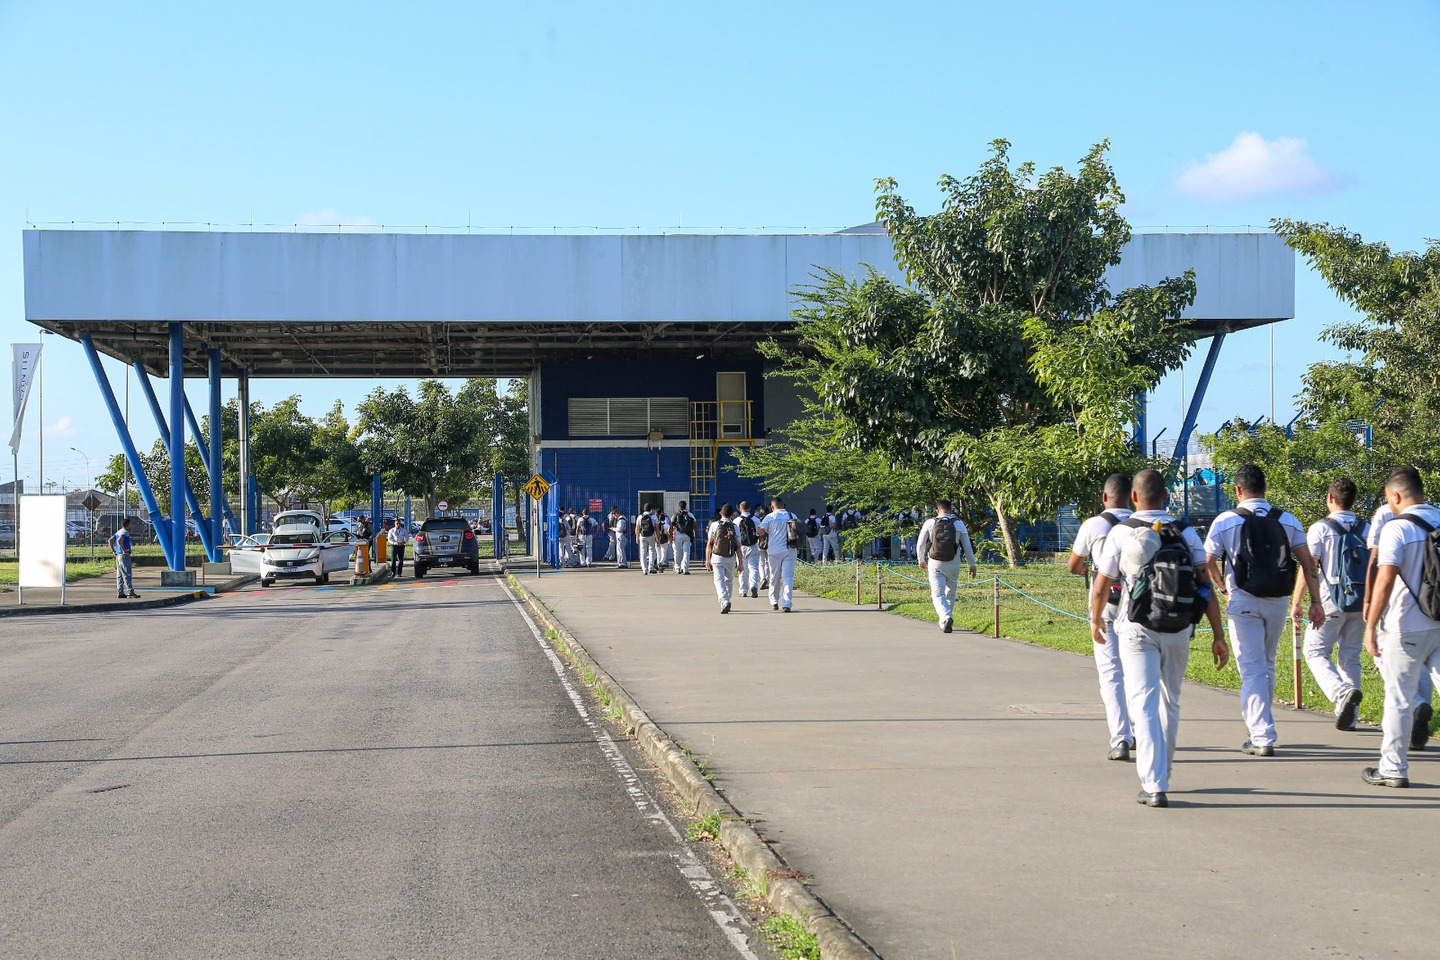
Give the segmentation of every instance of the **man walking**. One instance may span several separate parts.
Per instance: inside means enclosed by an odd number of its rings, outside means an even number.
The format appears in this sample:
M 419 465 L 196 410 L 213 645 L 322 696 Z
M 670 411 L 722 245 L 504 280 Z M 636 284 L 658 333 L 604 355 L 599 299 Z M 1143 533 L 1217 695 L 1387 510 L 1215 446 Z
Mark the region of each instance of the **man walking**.
M 766 511 L 762 505 L 757 505 L 754 512 L 754 518 L 757 529 L 758 563 L 760 580 L 759 589 L 768 591 L 772 577 L 768 547 L 768 532 L 763 523 L 766 516 Z
M 629 565 L 627 532 L 628 522 L 618 506 L 612 506 L 609 526 L 613 539 L 617 569 L 627 569 Z
M 642 513 L 637 517 L 636 526 L 640 541 L 640 560 L 643 574 L 647 575 L 658 571 L 659 556 L 658 551 L 658 539 L 659 527 L 657 514 L 648 502 L 643 505 Z
M 1306 540 L 1316 564 L 1321 587 L 1320 598 L 1326 616 L 1322 625 L 1309 624 L 1305 633 L 1304 657 L 1314 680 L 1334 707 L 1338 730 L 1355 730 L 1357 710 L 1362 700 L 1361 683 L 1361 654 L 1364 638 L 1364 606 L 1368 565 L 1366 541 L 1367 525 L 1352 512 L 1357 493 L 1356 484 L 1346 476 L 1332 481 L 1327 494 L 1328 517 L 1310 526 Z M 1299 611 L 1306 593 L 1305 580 L 1297 579 L 1292 610 Z M 1293 628 L 1300 629 L 1298 618 Z
M 1132 516 L 1109 531 L 1099 558 L 1090 600 L 1091 637 L 1097 649 L 1107 643 L 1105 616 L 1112 584 L 1122 582 L 1120 606 L 1114 621 L 1119 640 L 1130 717 L 1136 741 L 1137 772 L 1142 784 L 1136 802 L 1152 807 L 1167 807 L 1180 715 L 1179 699 L 1195 624 L 1207 616 L 1213 631 L 1212 656 L 1218 670 L 1229 660 L 1218 603 L 1209 586 L 1206 549 L 1194 531 L 1177 523 L 1164 509 L 1167 493 L 1165 480 L 1157 470 L 1145 470 L 1135 476 L 1131 495 L 1136 509 Z
M 115 557 L 117 598 L 121 599 L 138 598 L 133 586 L 132 563 L 132 542 L 130 534 L 132 518 L 127 516 L 122 519 L 119 529 L 110 537 L 110 546 Z
M 1396 472 L 1387 483 L 1384 496 L 1394 515 L 1380 536 L 1378 564 L 1370 606 L 1367 611 L 1364 644 L 1378 665 L 1384 684 L 1385 703 L 1382 718 L 1382 746 L 1379 766 L 1363 769 L 1362 778 L 1371 785 L 1401 788 L 1408 787 L 1408 757 L 1422 675 L 1429 674 L 1433 682 L 1440 682 L 1440 552 L 1440 510 L 1425 501 L 1423 486 L 1417 471 Z
M 676 575 L 689 575 L 693 548 L 693 541 L 697 528 L 695 518 L 689 513 L 687 501 L 680 501 L 676 515 L 672 519 L 671 523 Z
M 708 529 L 705 556 L 705 567 L 712 572 L 721 615 L 728 614 L 731 609 L 732 588 L 736 567 L 739 547 L 737 530 L 733 520 L 734 508 L 727 503 L 720 508 L 720 517 L 711 523 Z
M 736 523 L 738 541 L 740 549 L 740 559 L 738 571 L 740 596 L 757 597 L 760 578 L 760 558 L 763 552 L 758 543 L 759 536 L 756 522 L 750 511 L 748 501 L 741 501 L 739 505 L 739 514 Z
M 799 518 L 786 510 L 782 498 L 776 497 L 771 500 L 772 508 L 759 525 L 764 531 L 770 571 L 769 597 L 773 610 L 782 610 L 786 613 L 791 612 L 793 600 L 793 580 L 802 534 Z
M 580 566 L 588 568 L 594 563 L 594 542 L 597 526 L 597 522 L 592 514 L 588 510 L 579 517 L 579 542 Z
M 935 517 L 926 520 L 919 533 L 916 550 L 919 557 L 919 566 L 928 573 L 932 600 L 942 632 L 948 634 L 953 630 L 953 609 L 958 583 L 958 575 L 962 548 L 971 579 L 975 578 L 977 571 L 972 545 L 965 524 L 955 516 L 952 501 L 938 500 Z
M 392 526 L 386 534 L 390 570 L 392 577 L 399 578 L 403 573 L 406 546 L 409 540 L 408 532 L 404 527 L 401 520 L 397 518 Z
M 1134 744 L 1127 706 L 1118 636 L 1114 624 L 1120 598 L 1120 587 L 1116 584 L 1111 588 L 1103 615 L 1103 643 L 1096 643 L 1093 649 L 1102 700 L 1110 733 L 1110 760 L 1129 761 Z M 1071 573 L 1085 575 L 1088 563 L 1097 562 L 1111 531 L 1131 516 L 1131 477 L 1116 473 L 1106 479 L 1102 492 L 1103 513 L 1086 520 L 1079 528 L 1068 564 Z
M 808 517 L 804 520 L 807 558 L 810 563 L 819 563 L 821 548 L 821 540 L 820 519 L 815 508 L 811 508 Z
M 838 562 L 840 558 L 839 551 L 839 540 L 838 519 L 833 512 L 833 505 L 827 504 L 821 523 L 821 555 L 820 562 Z
M 1274 507 L 1265 499 L 1266 481 L 1262 468 L 1249 463 L 1235 472 L 1237 507 L 1218 516 L 1211 526 L 1205 545 L 1212 577 L 1218 584 L 1218 562 L 1226 560 L 1225 579 L 1220 589 L 1229 597 L 1227 608 L 1232 643 L 1240 677 L 1242 715 L 1250 735 L 1241 748 L 1244 754 L 1259 757 L 1273 757 L 1276 734 L 1272 707 L 1279 640 L 1287 621 L 1297 566 L 1303 573 L 1310 596 L 1309 619 L 1318 628 L 1325 620 L 1318 584 L 1304 529 L 1295 517 Z

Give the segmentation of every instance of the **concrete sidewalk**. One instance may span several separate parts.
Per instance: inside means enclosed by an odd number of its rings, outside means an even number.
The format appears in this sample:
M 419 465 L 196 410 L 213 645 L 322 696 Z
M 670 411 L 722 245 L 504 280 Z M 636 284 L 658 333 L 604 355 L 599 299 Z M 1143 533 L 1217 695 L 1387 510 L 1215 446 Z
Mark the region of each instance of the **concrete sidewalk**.
M 24 603 L 20 605 L 16 586 L 5 585 L 0 595 L 0 618 L 25 615 L 155 608 L 193 601 L 217 592 L 224 592 L 254 580 L 253 576 L 212 576 L 202 582 L 198 568 L 196 587 L 163 587 L 160 582 L 163 566 L 135 566 L 133 570 L 133 584 L 140 599 L 117 599 L 114 573 L 81 579 L 66 585 L 64 606 L 59 605 L 61 592 L 58 588 L 25 588 Z
M 514 571 L 666 732 L 707 762 L 725 796 L 794 868 L 812 877 L 812 889 L 887 958 L 1021 957 L 1112 958 L 1408 957 L 1429 955 L 1440 935 L 1433 836 L 1440 817 L 1440 771 L 1433 752 L 1412 757 L 1412 790 L 1386 790 L 1362 784 L 1358 771 L 1378 759 L 1379 731 L 1341 734 L 1327 717 L 1281 709 L 1279 756 L 1270 760 L 1245 757 L 1237 750 L 1245 735 L 1234 694 L 1190 684 L 1183 694 L 1180 745 L 1169 810 L 1140 807 L 1134 765 L 1109 762 L 1094 667 L 1088 658 L 962 632 L 944 637 L 934 625 L 799 595 L 793 615 L 773 613 L 764 598 L 738 600 L 731 616 L 719 616 L 708 574 L 646 576 L 609 567 L 536 575 L 520 562 Z

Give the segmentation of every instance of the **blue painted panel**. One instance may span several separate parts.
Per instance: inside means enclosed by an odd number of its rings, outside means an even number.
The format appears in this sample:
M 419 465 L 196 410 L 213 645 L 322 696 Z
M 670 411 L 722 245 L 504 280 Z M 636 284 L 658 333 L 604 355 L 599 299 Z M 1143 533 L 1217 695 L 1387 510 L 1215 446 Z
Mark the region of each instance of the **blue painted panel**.
M 690 485 L 688 449 L 682 447 L 651 451 L 640 448 L 581 448 L 547 449 L 543 452 L 544 467 L 558 475 L 559 506 L 583 511 L 591 498 L 603 500 L 607 513 L 611 505 L 618 505 L 628 517 L 636 511 L 636 498 L 641 490 L 689 491 Z M 725 464 L 734 461 L 722 452 L 721 469 L 718 479 L 716 506 L 724 502 L 737 503 L 742 499 L 757 500 L 760 495 L 758 488 L 752 481 L 741 479 L 725 469 Z
M 598 398 L 633 397 L 684 397 L 693 402 L 715 401 L 716 373 L 744 371 L 747 375 L 747 393 L 752 402 L 752 420 L 757 425 L 765 423 L 763 406 L 764 386 L 762 361 L 757 357 L 753 360 L 593 361 L 582 362 L 556 361 L 540 364 L 541 430 L 544 438 L 565 439 L 570 437 L 568 423 L 568 400 L 573 397 Z

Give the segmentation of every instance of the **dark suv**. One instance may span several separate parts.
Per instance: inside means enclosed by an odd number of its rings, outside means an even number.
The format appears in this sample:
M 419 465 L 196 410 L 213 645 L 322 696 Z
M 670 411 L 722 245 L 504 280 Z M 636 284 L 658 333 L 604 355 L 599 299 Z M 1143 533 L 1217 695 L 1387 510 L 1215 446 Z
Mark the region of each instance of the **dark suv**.
M 479 574 L 479 542 L 466 520 L 461 517 L 440 517 L 425 520 L 414 538 L 413 563 L 415 578 L 423 578 L 431 568 L 444 566 L 465 567 L 473 574 Z

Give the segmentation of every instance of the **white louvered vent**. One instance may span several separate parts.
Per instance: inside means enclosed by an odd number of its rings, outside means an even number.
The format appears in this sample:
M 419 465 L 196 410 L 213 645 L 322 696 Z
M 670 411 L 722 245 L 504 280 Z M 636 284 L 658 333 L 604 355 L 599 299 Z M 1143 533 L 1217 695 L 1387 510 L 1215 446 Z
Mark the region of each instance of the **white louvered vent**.
M 677 439 L 688 437 L 690 404 L 687 398 L 571 398 L 568 402 L 569 421 L 568 432 L 571 437 L 645 437 L 658 429 L 666 438 Z

